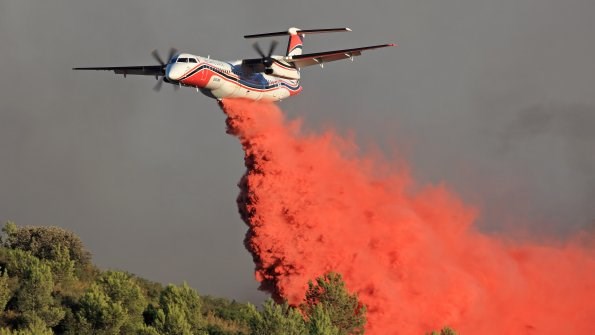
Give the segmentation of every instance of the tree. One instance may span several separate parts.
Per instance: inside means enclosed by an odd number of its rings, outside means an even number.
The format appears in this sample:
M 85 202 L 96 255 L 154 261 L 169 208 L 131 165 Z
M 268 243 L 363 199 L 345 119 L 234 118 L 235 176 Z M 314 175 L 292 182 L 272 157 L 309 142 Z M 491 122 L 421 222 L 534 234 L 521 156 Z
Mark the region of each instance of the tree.
M 75 275 L 74 271 L 75 267 L 75 263 L 70 257 L 70 253 L 67 247 L 61 245 L 57 245 L 54 250 L 54 254 L 52 258 L 46 261 L 50 267 L 55 280 L 58 282 L 63 282 L 67 285 L 71 283 L 75 279 Z
M 5 246 L 12 249 L 19 249 L 29 251 L 36 257 L 47 260 L 54 260 L 60 253 L 59 248 L 65 247 L 70 253 L 70 259 L 74 261 L 77 267 L 83 268 L 90 265 L 91 255 L 84 247 L 79 237 L 71 232 L 61 228 L 52 226 L 48 227 L 18 227 L 13 222 L 7 222 L 2 230 L 6 235 L 3 241 Z
M 93 284 L 90 288 L 81 298 L 79 304 L 79 310 L 76 315 L 79 322 L 79 334 L 108 335 L 113 335 L 120 334 L 120 330 L 127 320 L 127 314 L 121 303 L 112 301 L 108 295 L 101 289 L 99 285 Z
M 19 330 L 13 330 L 6 328 L 0 329 L 0 335 L 52 335 L 54 334 L 52 330 L 46 326 L 44 322 L 38 319 L 33 322 L 29 324 L 26 328 Z
M 34 320 L 41 319 L 47 326 L 52 327 L 58 324 L 65 314 L 65 311 L 59 307 L 52 296 L 53 287 L 54 285 L 51 271 L 48 265 L 40 263 L 32 265 L 26 272 L 21 286 L 16 294 L 16 306 L 27 324 L 32 324 Z
M 436 330 L 429 334 L 431 335 L 457 335 L 457 333 L 452 329 L 448 327 L 444 327 L 439 334 Z
M 5 270 L 4 270 L 0 276 L 0 311 L 3 311 L 12 295 L 12 292 L 10 288 L 8 283 L 9 279 L 8 275 Z
M 156 321 L 156 328 L 160 330 L 163 334 L 172 335 L 194 335 L 192 331 L 192 327 L 188 320 L 185 312 L 183 309 L 183 307 L 177 304 L 167 304 L 164 309 L 158 311 Z
M 119 303 L 122 307 L 127 316 L 126 320 L 122 327 L 122 332 L 127 333 L 132 333 L 143 324 L 143 312 L 147 304 L 144 296 L 140 288 L 129 274 L 117 271 L 106 271 L 96 280 L 96 284 L 112 303 Z
M 329 314 L 321 304 L 315 306 L 313 310 L 311 315 L 309 315 L 308 326 L 309 335 L 339 335 L 340 333 L 338 328 L 332 324 L 332 321 Z
M 2 265 L 5 267 L 6 271 L 10 277 L 14 277 L 23 278 L 27 275 L 27 273 L 31 268 L 40 266 L 41 262 L 38 258 L 31 254 L 31 252 L 18 249 L 6 249 L 2 248 Z
M 190 331 L 194 334 L 201 333 L 204 328 L 204 321 L 202 317 L 201 305 L 202 305 L 200 297 L 196 291 L 185 284 L 178 286 L 169 284 L 161 293 L 159 302 L 160 308 L 157 314 L 157 318 L 156 322 L 159 330 L 165 332 L 175 326 L 178 329 L 185 329 L 185 321 L 190 327 Z M 177 334 L 169 332 L 168 334 Z
M 230 300 L 223 298 L 219 298 L 208 296 L 201 296 L 202 310 L 206 325 L 207 332 L 211 335 L 246 335 L 251 334 L 250 329 L 250 323 L 259 312 L 253 305 L 240 303 L 234 300 Z
M 144 324 L 139 328 L 138 328 L 135 334 L 138 335 L 161 335 L 154 327 L 145 325 Z
M 310 281 L 308 285 L 308 289 L 306 293 L 305 302 L 300 306 L 305 315 L 314 315 L 316 306 L 320 305 L 329 316 L 332 324 L 339 330 L 339 334 L 344 335 L 352 334 L 359 335 L 364 333 L 366 307 L 359 302 L 356 294 L 351 295 L 347 290 L 340 274 L 334 273 L 329 273 L 316 279 L 316 284 Z
M 277 304 L 269 299 L 263 304 L 263 309 L 252 321 L 250 325 L 251 331 L 252 334 L 281 335 L 304 335 L 308 334 L 304 320 L 302 316 L 297 309 L 290 307 L 287 303 L 281 304 Z

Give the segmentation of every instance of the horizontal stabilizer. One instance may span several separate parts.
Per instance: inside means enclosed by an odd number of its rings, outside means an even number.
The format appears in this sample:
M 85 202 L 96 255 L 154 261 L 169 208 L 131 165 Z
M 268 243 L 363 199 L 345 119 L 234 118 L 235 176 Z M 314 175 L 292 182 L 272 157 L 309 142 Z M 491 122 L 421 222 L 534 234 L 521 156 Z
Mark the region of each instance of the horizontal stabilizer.
M 283 61 L 293 64 L 298 68 L 314 65 L 322 65 L 325 63 L 338 60 L 352 58 L 356 56 L 360 56 L 362 51 L 388 47 L 393 47 L 397 44 L 389 43 L 391 44 L 385 44 L 363 47 L 350 49 L 336 50 L 324 52 L 305 54 L 285 57 Z
M 351 28 L 340 28 L 318 29 L 304 30 L 296 28 L 291 28 L 286 31 L 258 34 L 245 35 L 244 38 L 248 39 L 253 38 L 269 37 L 278 36 L 283 36 L 301 34 L 299 35 L 312 34 L 338 32 L 351 31 Z

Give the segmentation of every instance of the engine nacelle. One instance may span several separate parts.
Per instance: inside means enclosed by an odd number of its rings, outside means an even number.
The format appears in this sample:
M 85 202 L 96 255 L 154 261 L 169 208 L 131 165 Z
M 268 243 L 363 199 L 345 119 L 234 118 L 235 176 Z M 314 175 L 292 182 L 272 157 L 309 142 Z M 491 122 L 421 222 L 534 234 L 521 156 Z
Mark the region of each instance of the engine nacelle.
M 264 74 L 292 80 L 296 80 L 300 79 L 300 73 L 298 69 L 288 64 L 286 65 L 279 62 L 275 62 L 269 67 L 265 68 Z

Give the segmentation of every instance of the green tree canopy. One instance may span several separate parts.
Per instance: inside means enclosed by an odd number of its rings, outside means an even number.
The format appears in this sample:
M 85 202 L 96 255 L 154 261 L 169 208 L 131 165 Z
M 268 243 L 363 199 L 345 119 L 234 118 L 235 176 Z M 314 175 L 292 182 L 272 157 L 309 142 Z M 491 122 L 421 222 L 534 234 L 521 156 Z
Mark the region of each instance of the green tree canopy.
M 186 312 L 182 306 L 178 304 L 173 303 L 165 305 L 164 308 L 158 311 L 156 321 L 156 328 L 165 335 L 195 335 L 192 331 L 192 326 L 188 320 Z
M 0 276 L 0 309 L 2 312 L 5 308 L 7 304 L 13 293 L 10 287 L 9 286 L 9 279 L 8 275 L 6 271 L 2 271 L 1 275 Z
M 269 299 L 264 303 L 262 312 L 258 313 L 251 323 L 250 326 L 252 334 L 283 335 L 306 335 L 308 332 L 303 317 L 297 309 L 291 307 L 287 304 L 277 304 Z
M 434 331 L 431 333 L 429 334 L 432 335 L 457 335 L 457 333 L 452 329 L 448 327 L 444 327 L 440 332 Z
M 64 229 L 54 226 L 44 227 L 42 226 L 20 227 L 11 222 L 7 222 L 2 230 L 6 235 L 3 240 L 6 247 L 13 249 L 19 249 L 29 251 L 36 257 L 42 259 L 53 260 L 59 257 L 61 251 L 60 248 L 64 247 L 69 251 L 71 260 L 81 267 L 85 267 L 90 264 L 90 254 L 84 247 L 79 237 L 73 233 Z
M 107 335 L 115 335 L 120 334 L 120 330 L 128 319 L 126 310 L 119 301 L 114 302 L 110 298 L 102 289 L 99 285 L 93 284 L 85 294 L 81 297 L 79 309 L 76 315 L 79 322 L 78 329 L 80 334 Z
M 159 300 L 160 309 L 157 315 L 158 322 L 160 330 L 165 332 L 168 323 L 175 325 L 180 329 L 185 329 L 183 325 L 185 322 L 190 326 L 190 330 L 194 334 L 199 334 L 204 330 L 205 326 L 202 314 L 201 305 L 202 305 L 200 297 L 197 292 L 185 283 L 181 285 L 168 285 L 161 293 Z M 176 334 L 170 331 L 165 334 Z
M 275 335 L 361 335 L 364 331 L 366 309 L 355 295 L 348 292 L 340 274 L 329 273 L 310 282 L 303 303 L 296 307 L 267 300 L 259 311 L 254 305 L 240 303 L 223 298 L 202 297 L 186 284 L 165 286 L 119 271 L 101 271 L 91 264 L 89 255 L 76 235 L 57 227 L 20 227 L 8 222 L 3 229 L 4 235 L 0 244 L 0 328 L 0 335 L 125 335 L 243 335 L 252 334 Z M 450 328 L 445 328 L 439 334 L 435 332 L 431 335 L 456 335 Z
M 147 305 L 146 300 L 139 286 L 132 277 L 132 276 L 126 273 L 118 271 L 107 271 L 100 275 L 96 282 L 97 286 L 109 297 L 112 302 L 120 303 L 125 310 L 129 320 L 132 322 L 140 324 L 142 321 L 142 314 Z
M 316 306 L 320 305 L 329 316 L 332 324 L 339 330 L 339 334 L 344 335 L 356 334 L 355 335 L 363 334 L 366 321 L 366 307 L 360 303 L 356 294 L 349 294 L 341 275 L 336 273 L 328 273 L 316 279 L 316 283 L 309 282 L 305 298 L 305 302 L 300 306 L 305 315 L 315 315 Z
M 44 322 L 38 319 L 35 320 L 35 321 L 29 324 L 23 329 L 16 330 L 12 330 L 8 328 L 4 328 L 0 329 L 0 335 L 52 335 L 55 333 L 49 328 L 48 328 Z
M 52 327 L 58 324 L 65 314 L 65 311 L 57 304 L 52 295 L 54 283 L 49 265 L 38 263 L 31 266 L 26 272 L 21 286 L 16 293 L 16 308 L 21 314 L 27 324 L 32 324 L 34 320 L 41 319 L 47 326 Z
M 308 323 L 308 327 L 309 335 L 339 335 L 340 333 L 339 329 L 333 324 L 330 316 L 327 310 L 321 304 L 317 304 L 314 308 L 309 316 Z

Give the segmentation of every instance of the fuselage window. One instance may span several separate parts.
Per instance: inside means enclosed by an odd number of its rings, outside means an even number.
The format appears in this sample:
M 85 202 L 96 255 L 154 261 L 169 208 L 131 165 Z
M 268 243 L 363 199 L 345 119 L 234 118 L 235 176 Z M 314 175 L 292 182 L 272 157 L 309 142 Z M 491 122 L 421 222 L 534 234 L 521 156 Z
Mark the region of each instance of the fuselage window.
M 197 60 L 194 58 L 189 58 L 189 63 L 197 63 Z

